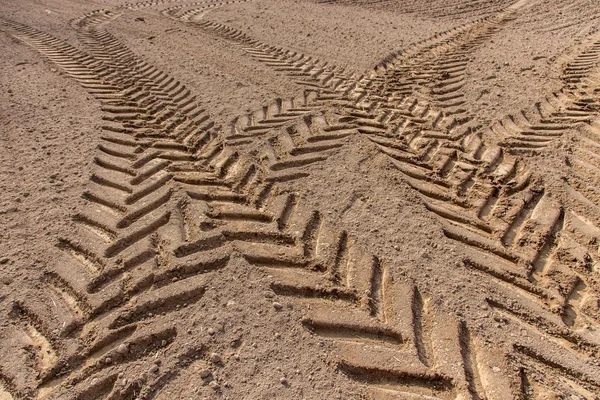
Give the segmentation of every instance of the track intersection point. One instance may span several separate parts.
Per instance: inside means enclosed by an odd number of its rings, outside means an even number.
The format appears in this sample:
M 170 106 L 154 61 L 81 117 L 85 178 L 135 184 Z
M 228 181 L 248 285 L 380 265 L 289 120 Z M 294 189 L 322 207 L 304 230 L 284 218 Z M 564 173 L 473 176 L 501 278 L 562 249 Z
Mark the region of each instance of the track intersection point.
M 52 242 L 37 273 L 25 279 L 8 268 L 0 298 L 0 399 L 308 398 L 423 399 L 600 399 L 600 222 L 598 189 L 600 40 L 593 26 L 600 17 L 600 8 L 581 0 L 565 6 L 562 18 L 539 1 L 435 1 L 427 6 L 418 1 L 302 1 L 324 13 L 344 9 L 369 16 L 378 13 L 440 19 L 441 30 L 374 60 L 366 72 L 311 52 L 257 25 L 247 32 L 241 28 L 254 8 L 273 12 L 269 0 L 219 1 L 151 0 L 116 4 L 71 18 L 61 29 L 25 19 L 15 8 L 0 13 L 0 30 L 18 48 L 32 50 L 67 84 L 78 85 L 99 108 L 95 154 L 89 161 L 91 172 L 75 206 L 69 208 L 69 229 L 40 240 Z M 518 28 L 542 35 L 577 31 L 577 42 L 566 41 L 553 63 L 557 88 L 482 125 L 472 98 L 473 86 L 488 84 L 473 81 L 473 69 L 483 62 L 481 54 Z M 177 76 L 190 76 L 148 51 L 162 33 L 132 40 L 122 20 L 165 25 L 174 38 L 192 43 L 187 35 L 233 53 L 243 68 L 260 68 L 260 74 L 287 81 L 293 91 L 224 117 L 211 108 L 210 92 Z M 209 78 L 216 87 L 237 69 Z M 588 30 L 573 24 L 579 18 Z

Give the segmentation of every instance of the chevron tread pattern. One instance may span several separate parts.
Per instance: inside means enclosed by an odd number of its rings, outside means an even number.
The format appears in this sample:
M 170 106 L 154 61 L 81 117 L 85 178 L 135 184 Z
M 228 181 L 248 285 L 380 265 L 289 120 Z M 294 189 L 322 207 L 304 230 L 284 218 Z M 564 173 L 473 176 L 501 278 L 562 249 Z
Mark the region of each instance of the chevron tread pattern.
M 207 359 L 208 348 L 185 341 L 170 321 L 204 297 L 212 273 L 225 268 L 234 252 L 273 277 L 272 291 L 311 306 L 302 323 L 308 333 L 332 342 L 340 356 L 336 367 L 351 379 L 372 389 L 374 399 L 527 398 L 564 395 L 592 397 L 600 388 L 600 370 L 593 360 L 597 356 L 600 339 L 593 328 L 600 326 L 599 301 L 593 247 L 600 230 L 583 215 L 556 199 L 520 157 L 509 153 L 506 147 L 487 144 L 471 123 L 461 92 L 469 53 L 516 16 L 514 8 L 458 28 L 383 60 L 371 78 L 353 75 L 307 56 L 264 45 L 231 28 L 197 19 L 206 8 L 230 3 L 208 1 L 170 7 L 162 12 L 243 44 L 250 55 L 308 87 L 300 97 L 277 100 L 253 113 L 238 117 L 225 130 L 215 125 L 189 88 L 140 59 L 104 28 L 118 15 L 101 10 L 71 21 L 87 51 L 82 51 L 44 33 L 18 23 L 2 20 L 2 24 L 41 52 L 101 102 L 105 122 L 83 208 L 73 216 L 77 229 L 57 242 L 55 263 L 47 268 L 39 289 L 53 301 L 49 305 L 17 298 L 10 313 L 16 329 L 28 339 L 36 385 L 33 390 L 0 365 L 0 393 L 27 396 L 122 399 L 152 398 L 196 359 Z M 279 184 L 308 176 L 308 166 L 321 164 L 357 134 L 366 136 L 383 153 L 388 155 L 406 182 L 422 195 L 428 209 L 443 221 L 445 236 L 465 245 L 464 267 L 498 283 L 498 290 L 514 294 L 511 304 L 491 293 L 487 305 L 505 328 L 527 330 L 508 351 L 486 347 L 472 326 L 445 311 L 413 282 L 399 278 L 402 268 L 363 249 L 364 243 L 335 226 L 320 211 L 304 208 L 302 194 L 283 190 Z M 565 68 L 565 82 L 576 87 L 589 79 L 587 55 Z M 179 350 L 155 376 L 145 373 L 153 363 L 153 355 L 170 346 Z M 124 9 L 161 6 L 172 1 L 159 0 L 125 4 Z M 130 383 L 118 377 L 125 369 L 145 378 Z M 495 10 L 497 6 L 476 2 L 466 12 Z M 455 0 L 443 15 L 462 13 L 464 4 Z M 499 377 L 497 366 L 512 373 Z

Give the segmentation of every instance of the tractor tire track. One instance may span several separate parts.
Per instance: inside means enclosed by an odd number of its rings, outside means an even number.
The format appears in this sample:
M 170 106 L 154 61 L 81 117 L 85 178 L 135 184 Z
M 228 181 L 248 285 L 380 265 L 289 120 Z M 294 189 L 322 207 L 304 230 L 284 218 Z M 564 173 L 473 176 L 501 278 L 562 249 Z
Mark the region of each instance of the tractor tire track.
M 179 83 L 140 60 L 100 26 L 115 17 L 108 12 L 91 14 L 73 23 L 79 30 L 81 40 L 92 51 L 89 55 L 43 33 L 20 24 L 4 21 L 19 37 L 38 49 L 99 99 L 107 121 L 94 163 L 96 168 L 84 197 L 88 203 L 73 217 L 79 228 L 58 242 L 59 262 L 48 268 L 44 276 L 43 288 L 51 297 L 54 309 L 25 298 L 14 301 L 13 319 L 40 349 L 32 375 L 39 376 L 36 388 L 23 389 L 59 398 L 68 391 L 77 397 L 148 398 L 177 376 L 178 372 L 123 384 L 116 376 L 135 361 L 137 371 L 148 369 L 154 352 L 161 352 L 172 345 L 183 349 L 173 362 L 181 366 L 180 371 L 194 359 L 206 357 L 206 349 L 178 345 L 177 329 L 165 321 L 169 314 L 180 312 L 203 297 L 211 272 L 225 268 L 232 252 L 240 252 L 250 259 L 263 259 L 269 255 L 269 246 L 287 244 L 289 257 L 307 264 L 314 250 L 311 241 L 315 212 L 296 217 L 297 201 L 295 195 L 278 196 L 276 182 L 296 176 L 295 168 L 326 159 L 321 154 L 342 146 L 320 128 L 306 131 L 305 145 L 297 144 L 282 151 L 289 156 L 287 160 L 273 163 L 268 170 L 274 172 L 267 177 L 241 155 L 222 145 L 213 131 L 191 120 L 200 114 L 189 91 Z M 204 221 L 198 223 L 198 208 L 206 209 Z M 21 390 L 5 384 L 15 395 Z M 82 350 L 78 345 L 81 341 L 89 344 Z
M 559 92 L 549 95 L 542 101 L 535 104 L 535 108 L 524 110 L 514 115 L 509 115 L 488 128 L 489 132 L 497 136 L 503 140 L 502 145 L 514 153 L 520 153 L 533 154 L 538 153 L 551 146 L 568 131 L 576 128 L 582 124 L 590 124 L 597 114 L 598 108 L 594 96 L 597 89 L 595 84 L 600 58 L 600 41 L 592 39 L 591 43 L 580 53 L 562 67 L 561 79 L 564 86 Z
M 481 193 L 483 199 L 476 201 L 479 207 L 485 206 L 493 208 L 495 199 L 485 198 L 485 186 L 492 187 L 503 181 L 507 182 L 517 178 L 519 183 L 510 187 L 516 191 L 520 190 L 519 184 L 529 184 L 530 177 L 518 162 L 503 155 L 500 146 L 486 148 L 477 135 L 460 135 L 453 137 L 447 133 L 426 138 L 412 130 L 413 136 L 405 140 L 415 139 L 411 151 L 414 155 L 416 150 L 424 150 L 417 157 L 399 157 L 398 160 L 419 165 L 419 158 L 426 161 L 419 166 L 430 165 L 427 169 L 433 173 L 424 173 L 417 177 L 414 188 L 427 195 L 433 192 L 433 199 L 448 200 L 445 196 L 436 197 L 434 189 L 419 187 L 418 178 L 432 182 L 432 174 L 453 175 L 451 183 L 445 184 L 440 179 L 435 182 L 443 187 L 460 187 Z M 385 297 L 379 289 L 385 285 L 381 282 L 382 270 L 381 264 L 374 260 L 370 267 L 350 267 L 339 264 L 346 256 L 338 254 L 330 267 L 326 269 L 329 279 L 336 283 L 343 283 L 347 285 L 323 285 L 314 274 L 310 277 L 300 270 L 295 276 L 289 273 L 292 267 L 305 267 L 304 263 L 290 261 L 290 257 L 272 258 L 248 258 L 249 261 L 270 268 L 270 274 L 278 277 L 278 282 L 274 283 L 273 288 L 277 293 L 303 298 L 339 298 L 343 304 L 352 301 L 372 316 L 377 314 L 379 307 L 377 300 Z M 527 319 L 523 315 L 535 315 L 538 319 L 541 314 L 553 322 L 533 324 L 533 331 L 542 337 L 548 346 L 540 354 L 550 354 L 555 343 L 567 337 L 569 345 L 561 347 L 563 354 L 576 366 L 566 372 L 548 363 L 544 356 L 533 357 L 535 362 L 542 362 L 546 367 L 553 368 L 553 373 L 566 374 L 574 387 L 578 387 L 584 392 L 594 391 L 598 384 L 586 371 L 590 368 L 586 352 L 597 353 L 597 339 L 580 333 L 564 334 L 564 326 L 581 326 L 589 321 L 589 316 L 582 314 L 578 303 L 580 296 L 594 302 L 594 291 L 589 292 L 584 280 L 578 276 L 574 279 L 574 274 L 563 264 L 556 263 L 551 267 L 567 274 L 560 279 L 575 282 L 575 286 L 566 286 L 558 305 L 565 317 L 557 321 L 542 300 L 533 304 L 538 307 L 521 314 L 514 313 L 516 324 L 527 325 Z M 377 355 L 377 363 L 369 364 L 368 360 L 374 357 L 367 352 L 340 362 L 339 368 L 351 377 L 374 387 L 381 385 L 383 375 L 385 384 L 382 392 L 375 390 L 384 398 L 389 395 L 390 386 L 394 387 L 393 392 L 417 394 L 424 387 L 429 388 L 427 394 L 449 393 L 442 396 L 453 396 L 457 389 L 444 379 L 442 374 L 427 372 L 427 355 L 427 346 L 415 340 L 415 350 L 422 367 L 413 370 L 409 369 L 398 370 L 397 366 L 391 367 L 389 363 L 381 363 L 380 351 L 369 350 Z M 566 389 L 559 386 L 537 381 L 529 375 L 534 373 L 534 368 L 522 368 L 520 374 L 504 381 L 487 377 L 485 386 L 477 379 L 478 374 L 489 373 L 490 367 L 478 366 L 477 371 L 473 371 L 473 357 L 469 355 L 462 363 L 464 366 L 461 381 L 454 374 L 453 379 L 462 382 L 460 389 L 470 393 L 475 398 L 482 398 L 489 393 L 496 393 L 497 398 L 510 398 L 525 397 L 538 390 L 544 393 L 555 390 L 559 393 Z M 338 120 L 346 125 L 343 129 L 355 128 L 357 132 L 375 137 L 379 135 L 389 138 L 403 135 L 396 125 L 390 136 L 388 121 L 392 120 L 394 112 L 398 113 L 398 107 L 392 110 L 380 105 L 378 96 L 371 102 L 368 94 L 355 92 L 353 101 L 341 109 L 346 116 Z M 350 323 L 358 319 L 354 314 L 346 318 L 339 317 L 340 310 L 329 311 L 325 306 L 325 315 L 316 322 L 310 317 L 304 324 L 326 336 L 344 342 L 349 338 L 364 337 L 366 341 L 375 340 L 376 343 L 386 343 L 392 340 L 398 340 L 392 328 L 376 328 L 366 325 Z M 528 256 L 545 262 L 548 255 L 556 256 L 547 249 L 552 246 L 557 235 L 555 231 L 557 223 L 547 219 L 528 223 L 533 229 L 530 239 L 537 236 L 543 241 L 538 245 L 540 252 Z M 423 106 L 416 101 L 403 102 L 403 115 L 412 117 L 411 123 L 420 124 L 434 107 Z M 369 284 L 372 290 L 366 297 L 355 298 L 352 294 L 353 278 L 339 271 L 344 268 L 355 269 L 361 278 L 356 278 L 357 284 L 361 285 L 357 292 L 368 293 Z M 451 212 L 435 210 L 428 201 L 431 210 L 453 222 L 457 220 Z M 337 249 L 347 249 L 349 240 L 345 234 L 341 232 Z M 342 358 L 356 355 L 356 350 L 341 349 Z M 568 220 L 567 225 L 575 227 L 580 222 L 575 214 L 572 220 Z M 490 180 L 493 184 L 474 183 L 479 177 Z M 542 290 L 529 288 L 527 300 L 533 292 L 537 296 Z M 383 140 L 373 139 L 383 148 L 390 144 Z M 512 354 L 526 354 L 520 350 L 526 348 L 517 346 Z M 468 148 L 464 157 L 458 154 L 463 145 Z M 511 236 L 517 222 L 504 230 L 512 230 L 506 236 Z M 468 243 L 476 248 L 487 249 L 476 242 Z M 519 215 L 532 215 L 527 211 L 513 211 Z M 543 213 L 548 213 L 552 206 L 543 206 Z M 592 278 L 589 273 L 584 273 L 586 281 L 590 282 Z M 323 239 L 328 249 L 332 247 L 329 240 Z M 582 233 L 573 228 L 573 237 Z M 421 318 L 413 315 L 406 320 L 413 320 Z M 411 171 L 406 175 L 413 177 L 416 172 Z M 400 146 L 388 146 L 396 150 L 400 150 Z M 464 347 L 458 352 L 469 353 Z M 429 141 L 431 146 L 419 146 Z M 309 253 L 318 246 L 309 247 Z M 585 348 L 585 353 L 579 350 L 581 346 Z M 494 231 L 484 226 L 485 231 Z M 468 168 L 469 160 L 474 164 Z M 548 274 L 555 278 L 557 273 Z M 332 319 L 341 322 L 330 323 Z M 490 304 L 498 305 L 491 299 Z M 452 142 L 462 144 L 452 146 Z M 463 161 L 458 168 L 458 160 Z M 433 117 L 439 121 L 444 118 Z M 470 266 L 467 260 L 464 266 Z M 518 268 L 516 262 L 513 271 Z M 379 106 L 385 111 L 378 111 Z M 336 236 L 328 233 L 327 237 Z M 381 344 L 375 347 L 386 347 Z M 561 211 L 558 211 L 560 221 Z M 498 214 L 502 213 L 498 208 Z M 376 332 L 376 338 L 372 336 Z
M 412 128 L 428 121 L 449 121 L 428 104 L 405 97 L 391 108 L 373 88 L 354 90 L 345 98 L 319 93 L 314 101 L 342 105 L 335 113 L 301 109 L 296 103 L 276 102 L 260 121 L 270 121 L 267 130 L 283 128 L 270 138 L 259 163 L 229 145 L 214 127 L 202 129 L 207 120 L 189 125 L 200 106 L 185 111 L 192 96 L 184 86 L 145 64 L 99 26 L 112 18 L 106 14 L 74 22 L 92 55 L 87 55 L 28 27 L 7 24 L 102 100 L 108 122 L 86 197 L 90 204 L 75 216 L 81 228 L 58 243 L 65 261 L 48 269 L 43 285 L 60 306 L 59 311 L 42 308 L 26 299 L 15 302 L 13 318 L 41 349 L 39 359 L 40 388 L 58 398 L 75 392 L 78 398 L 150 398 L 177 375 L 171 372 L 123 385 L 117 373 L 133 366 L 140 374 L 150 366 L 153 352 L 172 345 L 184 349 L 169 361 L 166 370 L 180 371 L 195 358 L 207 358 L 207 349 L 186 346 L 165 319 L 204 297 L 212 272 L 225 268 L 231 253 L 238 252 L 250 263 L 275 275 L 274 292 L 315 304 L 302 324 L 311 332 L 334 342 L 342 357 L 337 367 L 348 377 L 373 388 L 376 399 L 410 395 L 414 398 L 521 398 L 547 392 L 582 394 L 598 391 L 597 368 L 589 363 L 582 351 L 597 352 L 597 339 L 573 331 L 589 319 L 585 312 L 593 302 L 595 287 L 589 270 L 588 247 L 579 245 L 591 229 L 584 219 L 556 204 L 522 162 L 495 146 L 486 146 L 475 133 L 451 132 L 451 124 L 425 135 Z M 389 263 L 361 249 L 352 237 L 333 228 L 318 211 L 302 209 L 301 195 L 280 192 L 276 184 L 303 177 L 305 166 L 322 162 L 353 134 L 366 134 L 381 150 L 391 156 L 412 187 L 423 194 L 429 208 L 447 221 L 446 236 L 467 243 L 477 255 L 464 261 L 468 269 L 486 253 L 508 264 L 504 275 L 496 259 L 478 270 L 537 299 L 524 307 L 506 305 L 490 297 L 489 305 L 510 324 L 525 326 L 540 339 L 532 344 L 521 339 L 510 356 L 483 348 L 466 323 L 444 314 L 412 283 L 392 282 Z M 90 325 L 97 333 L 82 351 L 76 344 Z M 278 124 L 278 114 L 296 113 L 294 125 Z M 235 120 L 236 134 L 252 132 L 251 124 Z M 9 377 L 2 377 L 2 386 L 12 393 L 20 393 Z M 560 377 L 559 383 L 539 378 L 538 369 Z M 493 371 L 499 364 L 505 372 L 517 364 L 511 375 L 499 376 Z M 536 252 L 523 252 L 518 243 L 531 243 Z M 570 256 L 585 261 L 572 271 Z M 557 294 L 551 290 L 555 281 L 564 282 Z M 510 252 L 493 247 L 499 240 Z M 546 312 L 551 299 L 556 313 Z M 565 362 L 555 362 L 557 351 Z
M 382 152 L 390 156 L 409 184 L 423 195 L 428 208 L 446 223 L 444 231 L 447 237 L 466 245 L 468 255 L 465 260 L 465 267 L 496 279 L 501 287 L 523 293 L 529 311 L 516 314 L 521 318 L 536 320 L 541 314 L 550 322 L 539 324 L 541 331 L 570 341 L 575 349 L 581 346 L 596 354 L 598 341 L 593 329 L 586 330 L 586 326 L 598 326 L 596 306 L 598 295 L 597 281 L 591 269 L 595 253 L 590 243 L 594 243 L 598 229 L 574 210 L 560 203 L 544 188 L 541 178 L 527 169 L 524 160 L 510 155 L 499 146 L 484 144 L 480 134 L 468 131 L 451 132 L 459 123 L 451 123 L 440 129 L 440 121 L 444 122 L 444 115 L 427 102 L 402 96 L 401 108 L 388 100 L 394 91 L 384 85 L 385 92 L 365 96 L 360 106 L 370 108 L 370 113 L 354 114 L 354 123 L 378 122 L 379 128 L 360 131 L 367 134 Z
M 377 399 L 407 398 L 440 399 L 471 398 L 476 399 L 529 398 L 536 393 L 572 394 L 595 393 L 600 383 L 591 372 L 597 368 L 570 348 L 550 339 L 536 328 L 532 328 L 532 335 L 536 335 L 535 350 L 529 350 L 530 342 L 517 343 L 514 351 L 507 354 L 502 351 L 485 348 L 469 330 L 466 323 L 436 309 L 435 302 L 424 294 L 412 283 L 394 281 L 388 263 L 370 254 L 344 232 L 333 234 L 324 221 L 319 229 L 315 247 L 318 260 L 330 260 L 329 264 L 321 262 L 310 271 L 282 257 L 265 260 L 249 259 L 258 266 L 265 268 L 276 278 L 272 288 L 276 293 L 293 297 L 307 305 L 310 310 L 302 323 L 312 333 L 334 343 L 339 356 L 337 368 L 350 378 L 370 388 Z M 561 376 L 560 384 L 538 379 L 536 372 L 540 363 L 549 371 L 548 376 Z M 557 351 L 570 362 L 569 368 L 553 365 L 549 358 Z M 562 382 L 569 382 L 568 390 Z
M 597 161 L 600 152 L 598 134 L 598 114 L 599 106 L 595 96 L 600 90 L 598 86 L 598 69 L 600 53 L 600 43 L 594 36 L 583 51 L 562 67 L 562 79 L 564 86 L 560 92 L 552 94 L 531 109 L 524 110 L 514 115 L 510 115 L 488 127 L 486 132 L 502 138 L 501 145 L 513 154 L 537 155 L 551 150 L 559 142 L 568 141 L 568 147 L 560 152 L 564 153 L 565 167 L 564 181 L 569 191 L 568 201 L 580 212 L 589 216 L 596 223 L 596 218 L 591 216 L 596 215 L 600 203 L 596 187 L 598 182 L 596 173 L 600 165 Z M 572 138 L 565 138 L 570 132 Z
M 506 268 L 508 275 L 501 273 L 497 259 L 492 259 L 487 267 L 475 269 L 493 276 L 503 284 L 524 292 L 529 313 L 516 314 L 518 323 L 525 324 L 524 315 L 544 315 L 550 322 L 537 325 L 534 329 L 540 334 L 561 339 L 567 338 L 570 344 L 564 351 L 569 352 L 582 346 L 593 353 L 597 353 L 597 339 L 584 332 L 564 334 L 564 326 L 576 330 L 594 320 L 593 315 L 581 311 L 594 304 L 596 289 L 587 286 L 594 283 L 593 277 L 586 268 L 590 247 L 569 248 L 572 242 L 587 243 L 580 238 L 589 228 L 578 214 L 565 213 L 561 207 L 545 200 L 538 181 L 525 169 L 522 161 L 505 154 L 499 146 L 485 146 L 480 137 L 469 130 L 460 131 L 461 122 L 435 110 L 435 105 L 443 104 L 444 98 L 434 105 L 404 97 L 382 103 L 381 98 L 389 99 L 393 89 L 383 95 L 377 93 L 376 78 L 362 91 L 356 90 L 350 95 L 355 97 L 343 111 L 347 116 L 339 120 L 361 133 L 370 135 L 380 148 L 396 159 L 398 167 L 407 177 L 409 183 L 428 198 L 428 207 L 450 223 L 445 230 L 447 237 L 467 243 L 471 248 L 489 252 L 508 261 Z M 496 249 L 494 245 L 480 239 L 469 239 L 463 231 L 464 227 L 480 229 L 480 235 L 500 235 L 503 242 L 519 244 L 514 253 Z M 572 253 L 583 255 L 582 267 L 574 271 L 565 262 Z M 477 217 L 464 216 L 453 208 L 447 209 L 441 206 L 450 203 L 455 207 L 477 210 Z M 517 249 L 529 241 L 538 251 L 521 255 Z M 497 29 L 492 22 L 484 21 L 482 39 Z M 298 284 L 292 292 L 314 297 L 315 291 L 307 291 L 306 286 Z M 465 261 L 465 267 L 473 268 L 472 260 L 482 260 L 481 254 L 474 252 Z M 429 124 L 437 131 L 419 131 L 415 128 L 424 123 Z M 588 357 L 576 351 L 575 359 L 580 363 Z M 506 184 L 508 188 L 495 192 L 499 184 Z M 534 283 L 521 284 L 516 277 L 520 275 L 525 281 Z M 479 220 L 493 219 L 495 223 L 485 224 Z M 561 284 L 558 293 L 553 288 L 558 280 Z M 480 39 L 474 35 L 471 45 L 476 45 Z M 461 200 L 470 193 L 475 196 L 465 201 Z M 402 137 L 401 144 L 389 138 Z M 519 266 L 533 264 L 540 266 L 532 268 Z M 554 314 L 563 315 L 557 322 Z M 518 197 L 526 199 L 518 205 Z M 457 194 L 447 194 L 449 188 Z M 585 379 L 579 385 L 587 386 Z
M 271 68 L 278 73 L 282 73 L 292 78 L 298 85 L 312 89 L 324 89 L 339 92 L 349 91 L 365 77 L 353 72 L 299 52 L 289 50 L 277 47 L 255 40 L 241 31 L 216 22 L 204 20 L 203 15 L 210 8 L 216 6 L 215 4 L 205 5 L 201 7 L 195 7 L 196 3 L 191 3 L 162 10 L 162 14 L 171 18 L 188 23 L 210 34 L 219 36 L 241 45 L 243 50 L 251 57 Z M 226 2 L 217 5 L 235 3 L 237 2 Z
M 495 14 L 510 5 L 512 1 L 504 1 L 491 3 L 486 1 L 466 1 L 462 0 L 433 2 L 425 6 L 420 2 L 412 0 L 402 1 L 376 0 L 362 0 L 357 2 L 346 0 L 317 0 L 318 3 L 352 5 L 356 5 L 370 8 L 398 10 L 404 13 L 434 18 L 460 17 L 466 15 L 469 17 L 482 17 Z
M 179 210 L 176 192 L 172 186 L 173 176 L 169 169 L 194 157 L 194 151 L 202 148 L 203 140 L 210 141 L 211 133 L 194 123 L 186 130 L 168 129 L 184 114 L 191 122 L 198 113 L 182 95 L 179 83 L 149 66 L 141 67 L 139 60 L 130 60 L 129 68 L 120 61 L 111 61 L 104 57 L 95 58 L 43 33 L 20 24 L 4 21 L 5 25 L 17 31 L 16 36 L 34 46 L 99 99 L 111 125 L 105 127 L 95 160 L 96 168 L 84 197 L 89 204 L 73 217 L 79 227 L 72 234 L 59 240 L 57 248 L 59 262 L 46 270 L 42 285 L 52 300 L 53 308 L 27 298 L 15 300 L 12 318 L 41 350 L 32 374 L 39 376 L 36 390 L 60 399 L 65 390 L 81 399 L 104 394 L 110 398 L 148 398 L 178 374 L 154 374 L 142 380 L 124 384 L 116 379 L 119 370 L 125 368 L 138 370 L 140 376 L 153 365 L 152 355 L 179 341 L 177 329 L 165 320 L 168 313 L 180 312 L 203 297 L 205 290 L 205 274 L 223 267 L 228 259 L 217 257 L 212 263 L 198 265 L 188 270 L 184 280 L 173 279 L 181 267 L 157 269 L 161 264 L 160 235 L 175 229 Z M 206 354 L 202 347 L 174 345 L 183 349 L 173 362 L 182 366 Z M 180 142 L 167 138 L 177 131 Z M 177 107 L 178 112 L 164 111 L 168 107 Z M 120 55 L 129 60 L 127 52 L 120 51 Z M 78 343 L 88 343 L 83 349 Z

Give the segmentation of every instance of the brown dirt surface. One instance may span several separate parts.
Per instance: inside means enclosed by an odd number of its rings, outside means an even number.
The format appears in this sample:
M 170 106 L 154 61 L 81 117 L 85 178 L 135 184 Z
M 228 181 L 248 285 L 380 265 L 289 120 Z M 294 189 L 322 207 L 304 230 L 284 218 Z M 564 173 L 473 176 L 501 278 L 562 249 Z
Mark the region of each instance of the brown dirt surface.
M 132 0 L 8 0 L 0 3 L 0 225 L 0 399 L 336 399 L 411 400 L 600 399 L 600 3 L 590 0 L 431 0 Z

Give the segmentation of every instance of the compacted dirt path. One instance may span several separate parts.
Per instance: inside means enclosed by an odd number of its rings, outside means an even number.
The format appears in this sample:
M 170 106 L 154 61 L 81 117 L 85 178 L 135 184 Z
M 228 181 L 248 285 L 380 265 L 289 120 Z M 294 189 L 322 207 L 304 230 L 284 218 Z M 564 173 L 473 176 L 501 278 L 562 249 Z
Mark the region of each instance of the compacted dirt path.
M 600 394 L 600 7 L 595 1 L 483 1 L 147 0 L 142 2 L 54 0 L 44 2 L 8 0 L 0 5 L 0 124 L 0 223 L 0 399 L 598 399 Z

